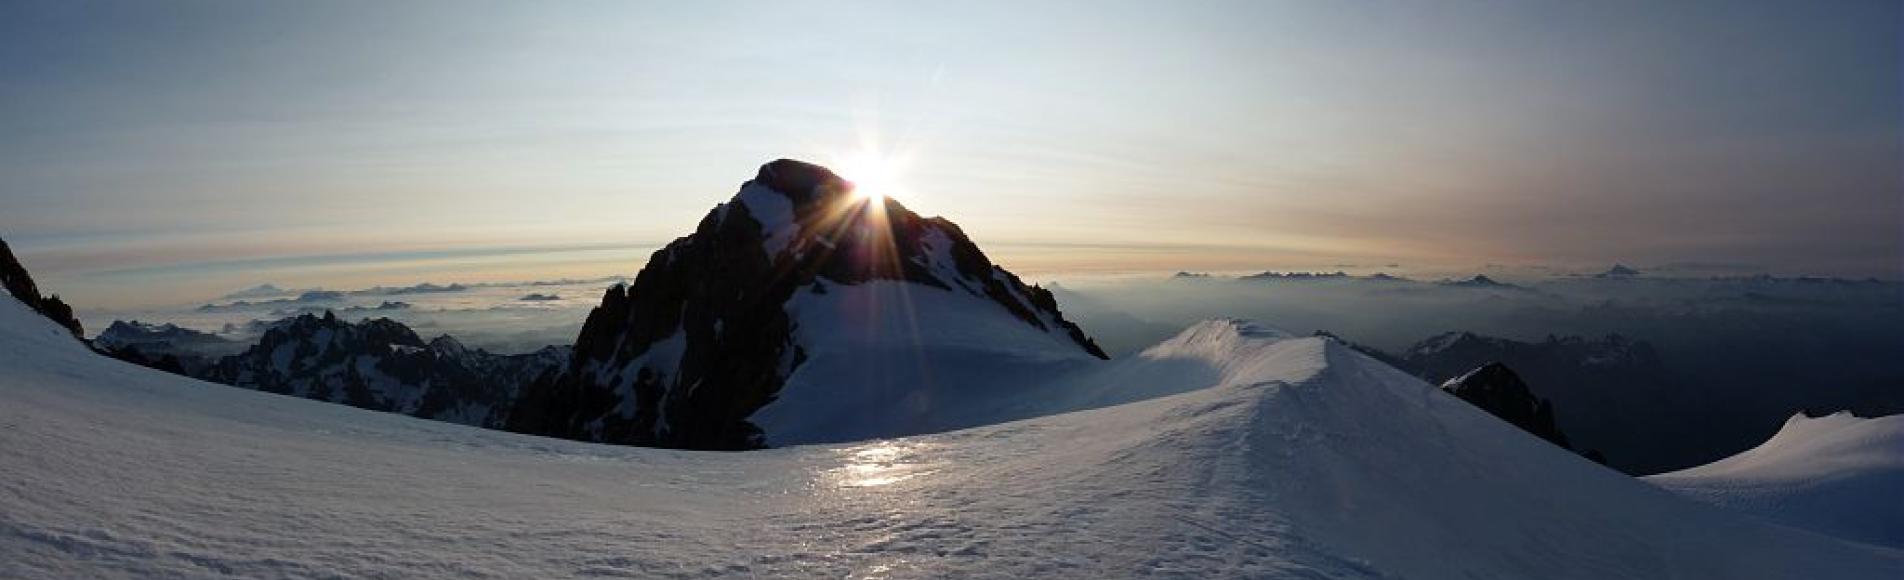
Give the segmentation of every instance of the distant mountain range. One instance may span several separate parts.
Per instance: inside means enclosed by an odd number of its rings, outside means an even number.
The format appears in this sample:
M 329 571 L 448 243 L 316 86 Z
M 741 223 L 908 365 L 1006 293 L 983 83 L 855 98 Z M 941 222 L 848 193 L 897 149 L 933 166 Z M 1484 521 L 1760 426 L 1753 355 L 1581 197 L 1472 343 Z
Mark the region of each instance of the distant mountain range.
M 215 362 L 218 357 L 237 353 L 244 348 L 244 344 L 218 335 L 170 324 L 152 324 L 122 320 L 114 322 L 91 341 L 95 349 L 121 360 L 189 376 L 202 376 Z
M 117 321 L 90 344 L 114 357 L 242 388 L 416 417 L 594 442 L 705 450 L 783 449 L 748 454 L 611 448 L 407 421 L 281 397 L 253 396 L 107 361 L 66 336 L 81 331 L 62 302 L 42 297 L 8 252 L 0 266 L 13 298 L 0 297 L 0 431 L 32 445 L 0 445 L 0 510 L 16 533 L 0 534 L 0 554 L 21 554 L 31 576 L 164 576 L 182 569 L 267 577 L 331 569 L 362 576 L 640 574 L 685 570 L 714 575 L 843 575 L 903 562 L 902 576 L 1116 576 L 1138 570 L 1188 577 L 1886 577 L 1900 556 L 1695 504 L 1653 486 L 1843 539 L 1895 546 L 1898 421 L 1792 419 L 1778 436 L 1735 458 L 1641 483 L 1554 448 L 1608 449 L 1620 468 L 1640 473 L 1731 445 L 1705 421 L 1714 402 L 1680 386 L 1652 344 L 1615 335 L 1518 341 L 1459 331 L 1433 336 L 1395 354 L 1229 318 L 1207 319 L 1117 361 L 1057 308 L 1061 291 L 1030 285 L 993 263 L 949 220 L 919 217 L 892 200 L 866 197 L 824 168 L 783 159 L 769 164 L 687 235 L 655 253 L 633 284 L 608 288 L 574 345 L 498 356 L 382 318 L 350 323 L 329 310 L 259 324 L 259 341 L 246 345 L 175 325 Z M 358 558 L 368 538 L 396 546 L 404 557 Z M 323 308 L 340 294 L 309 290 L 285 302 Z M 1479 276 L 1443 286 L 1504 288 Z M 1273 276 L 1301 284 L 1342 275 Z M 303 521 L 292 538 L 267 532 Z
M 116 322 L 96 345 L 117 358 L 234 386 L 454 422 L 586 441 L 700 449 L 739 449 L 865 435 L 903 435 L 935 425 L 957 426 L 959 414 L 914 406 L 938 384 L 954 384 L 945 374 L 1009 368 L 1009 361 L 1105 360 L 1104 350 L 1058 310 L 1056 295 L 998 267 L 951 221 L 917 216 L 894 200 L 856 197 L 850 183 L 817 166 L 782 159 L 763 166 L 732 200 L 713 209 L 693 233 L 656 252 L 632 284 L 612 286 L 585 322 L 573 347 L 552 347 L 527 355 L 506 356 L 471 350 L 446 335 L 427 342 L 401 323 L 386 319 L 346 322 L 325 305 L 343 297 L 343 292 L 306 290 L 296 297 L 233 305 L 285 304 L 322 311 L 267 324 L 258 343 L 223 357 L 205 351 L 235 347 L 217 336 L 168 325 Z M 923 357 L 961 357 L 990 364 L 923 364 Z M 403 292 L 450 292 L 462 287 L 422 285 Z M 529 294 L 522 301 L 560 300 L 556 295 Z M 773 428 L 762 428 L 763 408 Z
M 234 353 L 243 347 L 237 342 L 214 334 L 183 327 L 171 323 L 155 324 L 121 320 L 115 321 L 93 339 L 94 346 L 105 348 L 143 348 L 155 351 L 187 352 L 199 354 L 229 349 Z
M 351 324 L 328 313 L 323 316 L 302 315 L 272 326 L 257 343 L 238 354 L 223 358 L 200 375 L 203 379 L 235 386 L 338 403 L 364 408 L 485 427 L 501 426 L 517 394 L 518 388 L 567 359 L 568 349 L 553 346 L 534 353 L 521 355 L 496 355 L 467 348 L 449 335 L 425 341 L 405 325 L 386 319 L 373 319 Z
M 1185 578 L 1887 578 L 1904 563 L 1899 554 L 1713 509 L 1582 460 L 1407 375 L 1328 340 L 1291 335 L 1239 320 L 1207 320 L 1126 360 L 1098 362 L 1074 342 L 1048 341 L 1035 362 L 1011 358 L 1021 347 L 980 352 L 970 359 L 944 359 L 947 336 L 923 336 L 931 365 L 959 362 L 970 373 L 947 385 L 889 383 L 910 394 L 976 400 L 1098 402 L 993 415 L 966 430 L 741 453 L 698 453 L 591 445 L 398 419 L 287 397 L 252 396 L 105 360 L 9 296 L 0 299 L 0 433 L 29 445 L 0 445 L 0 513 L 7 514 L 0 554 L 25 577 L 305 576 L 315 572 L 362 577 L 651 575 L 682 571 L 705 576 L 844 577 L 890 565 L 902 577 L 1122 577 L 1138 571 Z M 292 320 L 244 356 L 247 372 L 307 371 L 350 378 L 346 392 L 323 398 L 426 415 L 430 393 L 391 388 L 390 360 L 456 361 L 458 349 L 375 321 L 349 327 L 316 317 Z M 1885 518 L 1895 494 L 1880 460 L 1844 466 L 1839 460 L 1874 456 L 1852 446 L 1822 462 L 1766 462 L 1768 467 L 1803 466 L 1814 481 L 1874 482 L 1863 489 L 1810 488 L 1771 497 L 1829 501 L 1856 518 L 1801 521 L 1813 530 L 1848 534 Z M 912 406 L 940 399 L 859 402 L 878 393 L 825 391 L 802 377 L 841 354 L 800 338 L 815 350 L 776 405 L 804 402 L 803 414 L 844 408 L 847 417 L 908 417 Z M 1059 371 L 1045 390 L 999 389 L 987 372 L 1024 363 Z M 945 323 L 927 327 L 1007 342 L 1055 336 Z M 976 320 L 1030 326 L 988 302 L 957 313 Z M 1860 432 L 1801 439 L 1798 443 L 1872 440 Z M 488 415 L 480 408 L 443 406 L 437 417 Z M 273 379 L 271 388 L 318 394 L 293 378 Z M 1773 468 L 1745 481 L 1787 481 Z
M 1592 339 L 1571 336 L 1526 342 L 1462 332 L 1450 332 L 1422 340 L 1398 355 L 1355 344 L 1354 348 L 1462 396 L 1465 384 L 1485 377 L 1492 390 L 1526 391 L 1526 395 L 1512 394 L 1512 407 L 1550 406 L 1552 430 L 1546 428 L 1547 419 L 1532 419 L 1539 410 L 1505 411 L 1503 406 L 1477 403 L 1502 418 L 1552 442 L 1563 436 L 1570 446 L 1631 474 L 1650 474 L 1705 463 L 1751 444 L 1704 428 L 1713 419 L 1706 404 L 1671 371 L 1651 344 L 1616 335 Z
M 499 355 L 468 348 L 448 335 L 425 341 L 406 325 L 384 318 L 349 322 L 328 311 L 320 315 L 305 314 L 262 325 L 259 341 L 249 345 L 212 334 L 172 325 L 117 321 L 93 340 L 94 348 L 115 358 L 166 371 L 233 386 L 482 427 L 501 428 L 517 397 L 520 387 L 568 362 L 570 348 L 553 346 L 523 355 Z
M 1463 278 L 1447 278 L 1436 280 L 1417 279 L 1380 272 L 1364 275 L 1352 274 L 1345 271 L 1282 271 L 1272 270 L 1238 276 L 1221 276 L 1205 272 L 1178 271 L 1169 278 L 1180 280 L 1230 280 L 1264 282 L 1289 281 L 1350 281 L 1405 282 L 1449 287 L 1531 289 L 1528 285 L 1538 285 L 1542 283 L 1587 280 L 1642 280 L 1649 283 L 1668 284 L 1681 284 L 1695 282 L 1719 282 L 1777 284 L 1861 286 L 1882 285 L 1898 285 L 1898 281 L 1873 278 L 1855 278 L 1808 276 L 1777 276 L 1766 274 L 1742 276 L 1690 277 L 1650 275 L 1639 269 L 1617 263 L 1604 271 L 1588 275 L 1558 276 L 1524 284 L 1509 283 L 1482 273 Z

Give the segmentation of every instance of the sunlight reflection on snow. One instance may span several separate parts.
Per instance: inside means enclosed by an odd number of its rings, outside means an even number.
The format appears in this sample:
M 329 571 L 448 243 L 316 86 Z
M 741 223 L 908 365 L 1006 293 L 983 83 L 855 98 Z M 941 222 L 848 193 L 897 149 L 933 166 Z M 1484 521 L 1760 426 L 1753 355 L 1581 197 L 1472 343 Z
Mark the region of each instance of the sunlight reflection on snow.
M 919 477 L 926 476 L 936 472 L 920 462 L 925 450 L 925 445 L 879 442 L 839 451 L 845 458 L 846 464 L 832 472 L 840 487 L 860 488 L 885 486 Z
M 890 575 L 895 569 L 895 565 L 891 564 L 879 564 L 872 566 L 865 570 L 852 573 L 849 577 L 850 580 L 882 580 L 890 577 Z M 903 559 L 897 562 L 903 563 Z

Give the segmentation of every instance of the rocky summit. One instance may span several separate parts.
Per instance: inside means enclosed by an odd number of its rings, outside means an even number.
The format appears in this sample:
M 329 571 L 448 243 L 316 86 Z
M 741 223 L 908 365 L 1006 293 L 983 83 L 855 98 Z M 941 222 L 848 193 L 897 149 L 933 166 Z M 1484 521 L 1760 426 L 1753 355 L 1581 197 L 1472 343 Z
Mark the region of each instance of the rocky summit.
M 655 252 L 631 285 L 611 287 L 584 323 L 567 371 L 527 387 L 508 424 L 511 430 L 583 440 L 700 449 L 743 449 L 764 446 L 767 435 L 748 418 L 786 394 L 781 390 L 814 351 L 814 343 L 831 340 L 818 329 L 801 329 L 788 304 L 801 294 L 820 295 L 854 286 L 899 283 L 925 301 L 954 294 L 990 305 L 973 311 L 971 317 L 1009 321 L 1010 332 L 1048 334 L 1088 357 L 1106 358 L 1096 343 L 1060 313 L 1053 295 L 997 266 L 952 221 L 918 216 L 893 199 L 857 195 L 852 183 L 819 166 L 785 159 L 766 164 L 731 200 L 710 210 L 692 233 Z M 921 328 L 919 334 L 930 335 L 943 329 Z

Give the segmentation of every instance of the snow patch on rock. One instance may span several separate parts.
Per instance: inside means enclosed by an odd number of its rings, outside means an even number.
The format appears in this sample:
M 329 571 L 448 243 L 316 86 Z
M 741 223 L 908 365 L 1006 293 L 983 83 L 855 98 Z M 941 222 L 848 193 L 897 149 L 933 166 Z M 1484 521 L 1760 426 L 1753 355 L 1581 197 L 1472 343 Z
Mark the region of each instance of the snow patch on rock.
M 735 201 L 744 205 L 753 219 L 760 223 L 762 233 L 765 238 L 764 248 L 769 258 L 777 258 L 799 234 L 800 226 L 796 220 L 793 201 L 765 184 L 749 182 L 736 194 Z

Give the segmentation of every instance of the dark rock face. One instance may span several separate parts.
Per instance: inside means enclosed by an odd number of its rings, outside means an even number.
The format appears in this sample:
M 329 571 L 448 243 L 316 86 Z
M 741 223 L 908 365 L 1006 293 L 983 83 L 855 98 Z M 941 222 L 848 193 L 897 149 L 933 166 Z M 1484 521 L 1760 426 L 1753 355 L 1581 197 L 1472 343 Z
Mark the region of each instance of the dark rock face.
M 1555 425 L 1552 405 L 1547 400 L 1536 397 L 1518 375 L 1500 362 L 1491 362 L 1441 384 L 1443 390 L 1488 412 L 1532 434 L 1563 448 L 1573 449 L 1568 440 Z
M 61 300 L 57 295 L 49 296 L 42 296 L 31 276 L 14 255 L 4 240 L 0 240 L 0 282 L 12 296 L 35 311 L 70 330 L 75 337 L 83 340 L 84 332 L 81 324 L 74 315 L 72 308 Z
M 1059 313 L 1053 295 L 992 264 L 955 224 L 940 218 L 922 218 L 894 201 L 856 199 L 851 185 L 821 166 L 781 159 L 763 166 L 733 200 L 714 209 L 687 235 L 655 253 L 631 285 L 611 288 L 587 319 L 576 342 L 574 359 L 563 374 L 530 385 L 510 417 L 509 430 L 589 441 L 699 449 L 744 449 L 764 446 L 765 436 L 747 417 L 774 400 L 787 379 L 807 358 L 784 306 L 799 290 L 823 294 L 829 286 L 895 280 L 981 297 L 997 305 L 1034 331 L 1060 333 L 1088 354 L 1105 359 L 1102 349 Z
M 1631 474 L 1645 475 L 1707 463 L 1733 452 L 1716 417 L 1706 411 L 1712 404 L 1684 385 L 1650 343 L 1616 335 L 1594 338 L 1567 336 L 1527 342 L 1460 332 L 1451 332 L 1422 340 L 1397 358 L 1397 367 L 1438 384 L 1491 362 L 1504 363 L 1522 377 L 1535 395 L 1552 402 L 1557 426 L 1579 447 L 1603 452 L 1610 466 Z
M 146 352 L 137 345 L 120 347 L 95 347 L 98 352 L 119 360 L 165 372 L 185 376 L 193 376 L 209 367 L 209 363 L 198 357 L 186 359 L 172 353 L 160 353 Z
M 1441 383 L 1442 389 L 1527 432 L 1568 450 L 1576 451 L 1589 460 L 1605 465 L 1607 458 L 1598 450 L 1576 450 L 1557 425 L 1552 402 L 1535 395 L 1533 390 L 1516 373 L 1500 362 L 1490 362 Z M 1423 372 L 1423 366 L 1438 367 L 1438 361 L 1424 360 L 1432 349 L 1420 346 L 1413 352 L 1418 358 L 1398 357 L 1368 346 L 1351 342 L 1319 329 L 1315 335 L 1339 342 L 1356 351 L 1396 368 L 1427 378 L 1435 376 L 1430 372 Z M 1510 342 L 1463 333 L 1452 335 L 1458 338 L 1465 336 L 1474 340 Z M 1435 345 L 1431 340 L 1424 343 Z
M 528 355 L 496 355 L 466 348 L 448 335 L 426 343 L 407 326 L 384 318 L 348 323 L 327 312 L 324 316 L 303 315 L 272 325 L 255 345 L 196 374 L 205 380 L 246 388 L 356 406 L 362 408 L 485 427 L 500 427 L 519 386 L 568 362 L 568 349 L 554 346 Z M 165 371 L 162 360 L 148 365 Z

